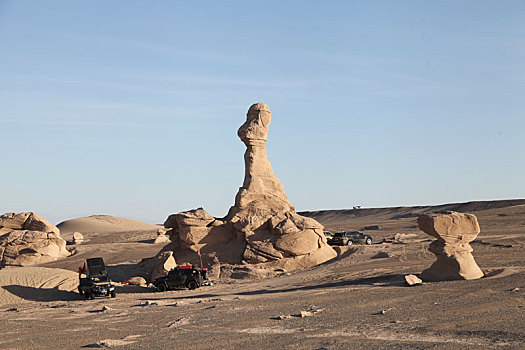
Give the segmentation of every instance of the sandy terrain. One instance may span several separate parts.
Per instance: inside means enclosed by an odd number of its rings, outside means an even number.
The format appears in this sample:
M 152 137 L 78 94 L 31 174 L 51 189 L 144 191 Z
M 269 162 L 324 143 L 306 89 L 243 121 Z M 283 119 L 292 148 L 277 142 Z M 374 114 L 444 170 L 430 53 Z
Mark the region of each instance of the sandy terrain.
M 77 232 L 85 233 L 86 232 L 120 232 L 132 230 L 154 230 L 160 227 L 159 226 L 131 219 L 117 217 L 106 215 L 92 215 L 92 216 L 68 220 L 60 223 L 57 226 L 62 234 Z
M 253 281 L 231 279 L 218 281 L 214 287 L 203 287 L 195 291 L 171 291 L 157 294 L 152 289 L 119 285 L 117 299 L 81 300 L 75 291 L 70 292 L 77 268 L 85 257 L 103 256 L 110 267 L 110 273 L 115 280 L 122 281 L 130 276 L 133 264 L 156 253 L 163 246 L 153 244 L 157 226 L 128 227 L 124 230 L 93 231 L 85 234 L 86 243 L 77 246 L 77 253 L 70 258 L 36 267 L 0 270 L 0 313 L 2 321 L 0 348 L 77 348 L 82 347 L 223 349 L 270 349 L 285 348 L 308 349 L 406 349 L 525 348 L 525 200 L 489 202 L 435 207 L 409 207 L 300 213 L 315 218 L 332 231 L 377 226 L 365 231 L 375 239 L 372 246 L 339 247 L 339 258 L 308 270 L 283 274 L 275 278 Z M 417 228 L 416 213 L 438 209 L 450 209 L 475 213 L 482 231 L 472 244 L 474 257 L 487 276 L 479 280 L 426 283 L 413 287 L 405 286 L 403 276 L 410 273 L 418 274 L 436 259 L 426 248 L 432 239 Z

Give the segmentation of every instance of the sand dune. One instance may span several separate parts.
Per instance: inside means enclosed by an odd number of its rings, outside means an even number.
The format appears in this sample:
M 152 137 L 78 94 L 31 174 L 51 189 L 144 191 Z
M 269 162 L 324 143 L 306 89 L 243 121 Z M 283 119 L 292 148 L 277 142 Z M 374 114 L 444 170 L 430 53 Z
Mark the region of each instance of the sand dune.
M 15 268 L 8 268 L 0 270 L 0 305 L 9 304 L 16 304 L 29 301 L 44 301 L 67 300 L 78 298 L 77 294 L 72 292 L 78 287 L 78 274 L 72 271 L 54 268 L 34 267 L 17 267 Z
M 62 222 L 57 225 L 61 232 L 62 233 L 79 232 L 83 233 L 88 232 L 121 232 L 128 231 L 151 230 L 156 230 L 160 226 L 131 219 L 124 218 L 106 215 L 92 215 L 92 216 L 73 219 Z

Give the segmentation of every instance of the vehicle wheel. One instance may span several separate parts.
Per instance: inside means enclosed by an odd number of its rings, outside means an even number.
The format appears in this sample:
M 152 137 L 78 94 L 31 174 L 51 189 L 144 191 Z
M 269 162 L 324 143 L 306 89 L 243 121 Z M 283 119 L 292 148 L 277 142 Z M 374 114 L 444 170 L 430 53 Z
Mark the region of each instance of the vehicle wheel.
M 372 242 L 371 238 L 367 238 L 366 240 L 366 244 L 369 245 L 373 244 L 372 243 Z
M 164 292 L 168 289 L 167 288 L 166 284 L 162 283 L 157 286 L 157 291 L 160 292 Z
M 111 298 L 115 298 L 116 297 L 116 293 L 114 290 L 110 292 L 110 294 Z
M 346 244 L 348 246 L 349 246 L 353 245 L 353 241 L 349 240 L 348 240 Z
M 193 290 L 197 288 L 198 286 L 196 281 L 190 281 L 187 286 L 189 288 L 187 289 Z
M 89 298 L 90 300 L 94 300 L 95 298 L 95 294 L 93 293 L 89 293 L 88 299 Z

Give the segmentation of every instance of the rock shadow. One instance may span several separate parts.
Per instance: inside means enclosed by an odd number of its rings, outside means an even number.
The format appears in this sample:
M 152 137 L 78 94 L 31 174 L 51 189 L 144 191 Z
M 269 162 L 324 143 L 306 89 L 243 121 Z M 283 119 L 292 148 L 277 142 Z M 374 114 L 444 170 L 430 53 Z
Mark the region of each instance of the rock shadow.
M 66 301 L 77 300 L 81 297 L 79 294 L 73 291 L 66 291 L 55 288 L 50 289 L 16 285 L 9 285 L 5 286 L 2 286 L 2 288 L 10 293 L 19 297 L 26 300 L 33 301 L 43 302 L 62 301 Z
M 124 286 L 115 286 L 115 291 L 117 294 L 127 294 L 146 293 L 154 293 L 156 289 L 143 286 L 139 286 L 128 285 Z
M 281 293 L 310 290 L 339 287 L 362 285 L 388 287 L 396 286 L 401 287 L 405 286 L 404 274 L 389 274 L 381 276 L 364 278 L 353 280 L 333 282 L 320 284 L 279 289 L 250 291 L 246 292 L 234 293 L 236 295 L 256 295 Z
M 356 286 L 363 285 L 361 286 L 392 287 L 405 287 L 406 283 L 404 278 L 404 274 L 390 274 L 382 276 L 363 278 L 352 280 L 334 282 L 319 284 L 304 286 L 299 286 L 287 288 L 262 290 L 247 291 L 245 292 L 231 293 L 231 295 L 245 296 L 258 295 L 282 293 L 330 288 L 350 286 Z M 209 294 L 186 295 L 178 297 L 170 297 L 154 298 L 157 299 L 169 299 L 173 300 L 184 299 L 197 299 L 217 297 L 222 297 L 225 295 Z
M 133 277 L 134 269 L 136 268 L 137 264 L 118 264 L 120 265 L 116 265 L 106 266 L 109 275 L 112 281 L 119 282 L 124 282 L 124 281 L 129 279 L 129 278 Z
M 140 298 L 139 300 L 143 301 L 152 300 L 174 300 L 195 299 L 206 299 L 220 297 L 224 297 L 224 295 L 220 294 L 214 294 L 208 293 L 206 294 L 187 295 L 183 296 L 171 296 L 159 297 L 144 299 L 146 298 Z M 159 293 L 159 295 L 165 293 L 173 292 L 174 291 L 171 291 L 167 292 Z

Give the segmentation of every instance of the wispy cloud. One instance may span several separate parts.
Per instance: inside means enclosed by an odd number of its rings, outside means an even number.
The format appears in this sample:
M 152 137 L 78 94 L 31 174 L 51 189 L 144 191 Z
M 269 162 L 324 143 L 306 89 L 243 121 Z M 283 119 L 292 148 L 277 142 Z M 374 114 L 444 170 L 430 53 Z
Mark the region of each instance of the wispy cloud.
M 219 61 L 226 62 L 234 62 L 241 61 L 245 58 L 234 55 L 228 54 L 221 52 L 213 51 L 208 48 L 205 50 L 200 50 L 185 48 L 178 48 L 173 45 L 170 45 L 148 41 L 133 40 L 127 39 L 104 36 L 88 36 L 79 34 L 72 32 L 57 32 L 55 34 L 63 37 L 77 41 L 113 46 L 118 46 L 128 48 L 142 52 L 147 51 L 155 53 L 161 53 L 167 55 Z
M 137 123 L 122 121 L 95 121 L 81 120 L 45 119 L 21 119 L 0 119 L 0 123 L 18 124 L 29 125 L 37 125 L 60 126 L 72 126 L 76 127 L 80 126 L 91 127 L 129 127 L 136 128 L 151 127 L 151 124 L 143 123 Z

